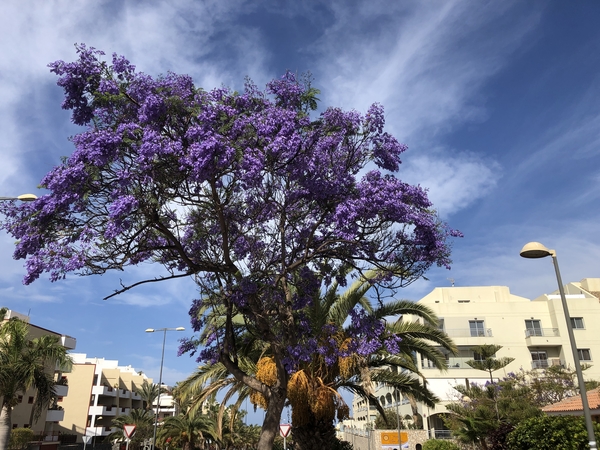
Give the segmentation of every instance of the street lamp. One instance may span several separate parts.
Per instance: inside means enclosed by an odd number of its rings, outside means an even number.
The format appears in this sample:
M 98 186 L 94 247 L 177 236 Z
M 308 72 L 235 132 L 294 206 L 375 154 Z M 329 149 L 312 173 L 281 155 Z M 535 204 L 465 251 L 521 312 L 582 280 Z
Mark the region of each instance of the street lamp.
M 162 331 L 164 332 L 163 337 L 162 349 L 160 369 L 159 377 L 158 392 L 156 409 L 155 414 L 155 419 L 153 433 L 152 449 L 155 450 L 156 446 L 156 440 L 157 428 L 159 412 L 160 396 L 162 383 L 162 376 L 164 357 L 165 344 L 166 340 L 166 335 L 167 331 L 183 331 L 186 329 L 183 327 L 179 327 L 175 328 L 163 328 L 157 329 L 149 328 L 144 331 L 150 333 Z
M 582 402 L 589 442 L 589 447 L 593 450 L 597 449 L 593 425 L 587 397 L 587 393 L 580 362 L 572 325 L 559 268 L 555 250 L 548 249 L 542 244 L 538 242 L 530 242 L 524 246 L 520 253 L 521 257 L 535 259 L 551 256 L 553 261 L 566 323 L 569 338 L 573 355 L 575 368 L 577 376 Z
M 0 201 L 19 200 L 24 202 L 28 202 L 33 201 L 37 199 L 37 196 L 33 194 L 23 194 L 16 197 L 8 197 L 0 196 Z

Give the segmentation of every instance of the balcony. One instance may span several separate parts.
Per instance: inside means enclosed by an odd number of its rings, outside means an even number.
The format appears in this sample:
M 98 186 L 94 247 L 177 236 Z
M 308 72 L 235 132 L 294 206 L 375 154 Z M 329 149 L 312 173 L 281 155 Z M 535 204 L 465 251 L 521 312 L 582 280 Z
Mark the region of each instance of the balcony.
M 104 417 L 109 416 L 116 416 L 118 408 L 115 406 L 90 406 L 89 409 L 89 415 L 102 416 Z
M 107 427 L 87 427 L 86 431 L 86 435 L 89 436 L 105 436 L 109 435 L 112 431 L 117 431 L 117 428 L 113 428 L 109 426 Z
M 64 420 L 64 410 L 62 409 L 49 409 L 46 414 L 46 417 L 45 421 L 48 422 L 58 422 Z
M 62 337 L 61 335 L 61 342 L 62 346 L 69 350 L 72 350 L 76 348 L 76 339 L 69 336 L 67 336 L 63 335 Z
M 469 328 L 460 328 L 458 329 L 446 329 L 442 330 L 450 337 L 455 338 L 468 338 L 493 337 L 492 329 L 490 328 L 477 330 Z
M 54 387 L 56 395 L 56 396 L 60 397 L 64 397 L 68 395 L 68 386 L 66 385 L 62 385 L 56 384 Z
M 116 390 L 110 386 L 93 386 L 92 390 L 92 394 L 93 394 L 97 396 L 101 395 L 113 397 L 116 397 Z
M 525 332 L 526 346 L 561 346 L 562 342 L 558 328 L 542 328 L 538 329 L 526 329 Z
M 131 398 L 134 400 L 142 400 L 141 396 L 136 392 L 134 391 L 130 391 L 131 393 Z
M 543 369 L 547 368 L 551 366 L 560 366 L 564 367 L 564 362 L 559 359 L 561 358 L 548 358 L 550 359 L 542 360 L 536 360 L 532 361 L 532 369 Z

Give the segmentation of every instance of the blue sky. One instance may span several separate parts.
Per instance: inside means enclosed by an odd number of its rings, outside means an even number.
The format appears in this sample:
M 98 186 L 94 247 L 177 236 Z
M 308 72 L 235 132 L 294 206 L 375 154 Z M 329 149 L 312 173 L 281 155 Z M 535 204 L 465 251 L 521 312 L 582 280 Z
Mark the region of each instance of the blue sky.
M 600 3 L 593 1 L 570 2 L 548 1 L 337 1 L 226 0 L 196 1 L 44 1 L 3 0 L 0 5 L 0 196 L 34 192 L 43 175 L 73 150 L 68 138 L 79 131 L 60 107 L 63 95 L 47 65 L 50 61 L 75 59 L 75 42 L 127 56 L 141 71 L 154 75 L 171 71 L 190 74 L 198 85 L 208 89 L 222 85 L 240 89 L 246 75 L 260 85 L 288 70 L 313 73 L 323 106 L 333 105 L 364 112 L 373 101 L 385 105 L 388 130 L 409 147 L 398 177 L 426 187 L 441 217 L 466 235 L 454 242 L 453 270 L 433 269 L 427 278 L 399 292 L 399 297 L 417 300 L 437 286 L 461 285 L 506 285 L 516 294 L 532 298 L 556 288 L 551 260 L 522 260 L 517 254 L 526 241 L 537 240 L 557 250 L 564 282 L 599 276 L 600 174 Z M 158 380 L 162 334 L 145 334 L 145 328 L 189 326 L 187 310 L 196 293 L 191 281 L 167 282 L 137 289 L 105 302 L 101 299 L 118 287 L 120 279 L 132 281 L 156 272 L 158 268 L 145 265 L 125 273 L 83 278 L 74 276 L 54 284 L 42 279 L 27 287 L 22 286 L 23 262 L 12 260 L 13 242 L 4 234 L 0 238 L 0 304 L 29 315 L 33 323 L 77 338 L 77 351 L 131 365 Z M 168 333 L 163 380 L 171 384 L 186 377 L 196 366 L 191 357 L 176 357 L 177 339 L 185 333 Z

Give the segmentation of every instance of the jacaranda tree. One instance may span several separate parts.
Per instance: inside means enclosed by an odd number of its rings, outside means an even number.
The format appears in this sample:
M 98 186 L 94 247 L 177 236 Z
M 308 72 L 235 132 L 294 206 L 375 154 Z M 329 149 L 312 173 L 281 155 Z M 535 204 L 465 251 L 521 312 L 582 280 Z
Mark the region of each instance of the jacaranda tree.
M 296 312 L 309 304 L 316 289 L 353 270 L 356 275 L 365 269 L 382 269 L 383 275 L 373 283 L 392 289 L 416 280 L 434 264 L 448 267 L 450 250 L 446 239 L 455 233 L 440 222 L 423 188 L 404 183 L 395 176 L 405 147 L 384 130 L 384 109 L 376 103 L 364 114 L 330 107 L 314 118 L 318 91 L 289 73 L 269 83 L 264 92 L 248 81 L 242 93 L 220 88 L 208 91 L 195 87 L 190 77 L 171 73 L 155 78 L 137 71 L 125 58 L 115 55 L 107 62 L 100 51 L 79 44 L 75 63 L 59 61 L 49 64 L 65 94 L 63 108 L 72 110 L 72 121 L 86 129 L 71 139 L 76 150 L 40 181 L 48 193 L 29 204 L 5 204 L 3 227 L 18 240 L 14 257 L 27 260 L 25 283 L 31 283 L 46 271 L 54 282 L 70 272 L 91 275 L 145 262 L 157 262 L 165 268 L 164 276 L 119 287 L 113 296 L 139 284 L 191 276 L 199 286 L 201 300 L 194 302 L 192 309 L 218 305 L 227 311 L 224 326 L 213 330 L 212 339 L 199 352 L 200 361 L 221 361 L 230 373 L 266 398 L 268 405 L 258 448 L 269 449 L 277 432 L 289 375 L 309 350 L 298 344 L 308 325 Z M 276 381 L 267 386 L 238 366 L 238 340 L 230 319 L 242 314 L 247 331 L 269 343 L 276 366 Z M 382 346 L 373 323 L 358 320 L 356 330 L 362 337 L 344 353 L 371 352 Z M 193 313 L 193 329 L 202 330 L 205 323 Z M 182 351 L 193 350 L 194 339 L 183 344 Z

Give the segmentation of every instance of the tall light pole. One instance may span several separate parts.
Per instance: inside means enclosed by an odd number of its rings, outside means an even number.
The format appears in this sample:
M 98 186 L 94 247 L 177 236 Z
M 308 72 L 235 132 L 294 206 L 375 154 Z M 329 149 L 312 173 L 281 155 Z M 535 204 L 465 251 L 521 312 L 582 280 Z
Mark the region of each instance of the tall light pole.
M 548 249 L 542 244 L 538 242 L 530 242 L 524 246 L 520 253 L 521 257 L 535 259 L 550 256 L 552 257 L 560 294 L 564 314 L 569 338 L 574 360 L 575 369 L 576 371 L 585 419 L 589 442 L 589 446 L 591 450 L 597 449 L 593 425 L 587 397 L 587 391 L 585 385 L 572 325 L 565 294 L 556 254 L 555 250 Z
M 163 328 L 157 329 L 149 328 L 144 331 L 150 333 L 156 332 L 163 331 L 163 338 L 160 369 L 158 388 L 157 403 L 156 407 L 153 433 L 152 450 L 155 450 L 156 446 L 156 442 L 157 428 L 159 413 L 160 397 L 162 382 L 162 375 L 163 367 L 166 336 L 167 331 L 183 331 L 186 329 L 183 327 L 179 327 L 175 328 Z

